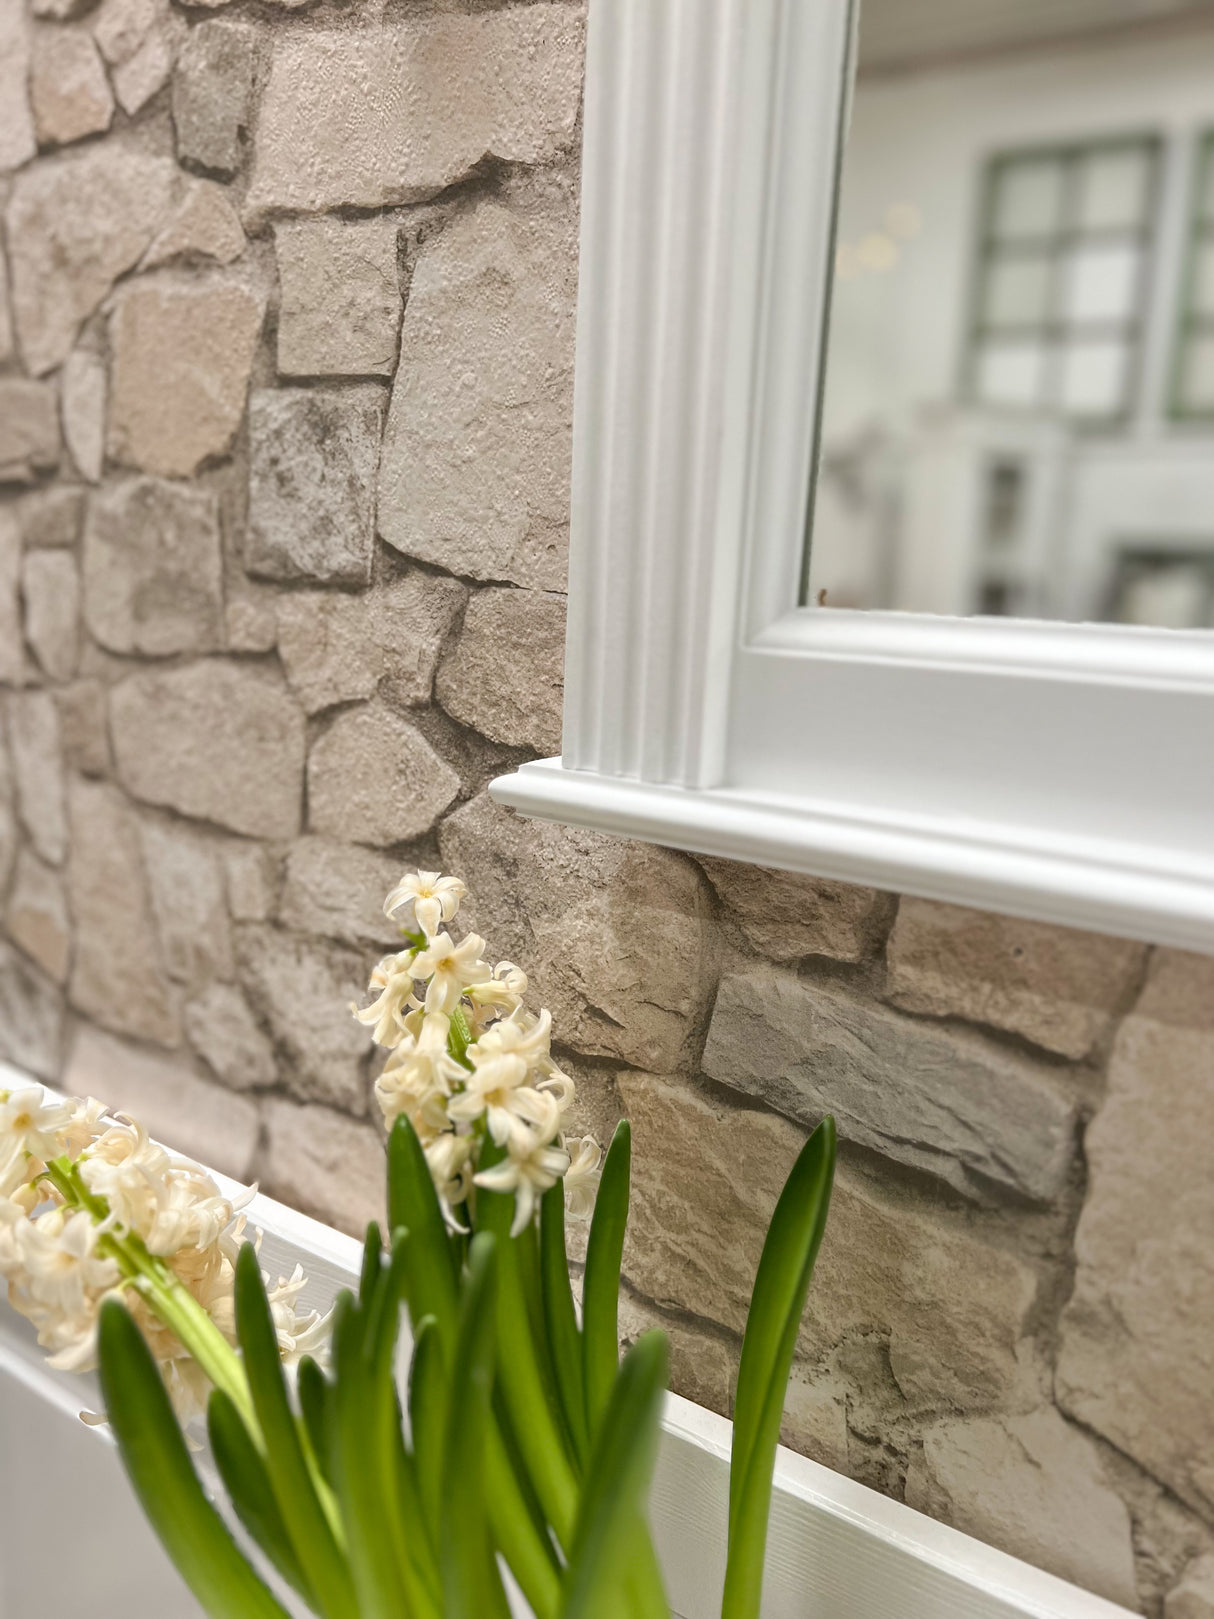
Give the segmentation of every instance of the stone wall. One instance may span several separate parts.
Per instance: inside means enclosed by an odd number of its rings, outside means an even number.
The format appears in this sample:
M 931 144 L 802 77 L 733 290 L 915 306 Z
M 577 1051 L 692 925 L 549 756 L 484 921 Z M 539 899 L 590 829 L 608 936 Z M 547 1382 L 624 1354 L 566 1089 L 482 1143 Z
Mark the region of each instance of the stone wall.
M 844 1141 L 834 1212 L 803 1332 L 786 1422 L 788 1442 L 866 1482 L 1143 1612 L 1192 1619 L 1214 1615 L 1214 962 L 518 821 L 486 798 L 494 774 L 559 746 L 582 26 L 578 5 L 347 5 L 129 0 L 0 0 L 0 714 L 0 1049 L 12 1062 L 139 1110 L 167 1140 L 355 1230 L 378 1206 L 380 1140 L 367 1105 L 373 1053 L 347 1010 L 390 935 L 378 905 L 404 862 L 457 870 L 471 885 L 471 922 L 531 972 L 598 1131 L 625 1112 L 636 1125 L 636 1196 L 627 1256 L 629 1333 L 657 1320 L 672 1332 L 678 1387 L 724 1411 L 755 1258 L 778 1187 L 807 1129 L 833 1109 Z

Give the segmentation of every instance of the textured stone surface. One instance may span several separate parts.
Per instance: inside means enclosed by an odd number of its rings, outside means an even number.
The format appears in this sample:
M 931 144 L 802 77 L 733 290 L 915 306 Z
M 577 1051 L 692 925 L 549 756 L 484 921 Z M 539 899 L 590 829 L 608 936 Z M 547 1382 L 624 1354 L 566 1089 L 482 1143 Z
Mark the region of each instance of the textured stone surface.
M 54 985 L 17 950 L 0 939 L 0 1057 L 44 1079 L 57 1081 L 62 1065 L 63 1018 L 62 999 Z
M 581 98 L 581 10 L 561 5 L 537 4 L 472 16 L 429 16 L 355 32 L 321 28 L 277 35 L 257 126 L 250 210 L 325 211 L 344 204 L 370 207 L 421 200 L 444 190 L 487 158 L 524 163 L 548 160 L 571 143 Z
M 218 502 L 212 492 L 152 478 L 136 478 L 99 490 L 90 500 L 84 535 L 83 558 L 85 615 L 92 635 L 110 651 L 162 656 L 174 653 L 210 651 L 219 645 L 222 620 L 221 541 Z
M 241 166 L 244 136 L 248 126 L 257 34 L 250 25 L 224 19 L 205 21 L 190 29 L 178 56 L 172 87 L 172 112 L 178 159 L 230 179 Z
M 263 921 L 269 919 L 275 906 L 277 889 L 276 863 L 270 850 L 257 843 L 232 841 L 226 846 L 223 853 L 229 911 L 233 921 Z
M 55 692 L 55 700 L 59 715 L 64 760 L 67 767 L 87 776 L 96 776 L 108 773 L 110 762 L 105 689 L 101 682 L 86 678 Z
M 879 1194 L 842 1168 L 837 1175 L 827 1236 L 819 1257 L 800 1340 L 803 1353 L 818 1358 L 850 1336 L 877 1330 L 887 1338 L 890 1370 L 906 1400 L 934 1407 L 978 1408 L 1016 1397 L 1022 1382 L 1016 1354 L 1035 1295 L 1035 1274 L 1019 1260 L 968 1233 L 963 1227 Z M 689 1089 L 651 1074 L 620 1073 L 618 1087 L 633 1128 L 633 1195 L 624 1265 L 629 1280 L 648 1296 L 742 1330 L 763 1240 L 780 1190 L 804 1139 L 803 1131 L 769 1114 L 726 1111 Z
M 245 558 L 250 573 L 280 580 L 302 579 L 360 584 L 369 582 L 375 517 L 375 480 L 384 410 L 384 392 L 373 384 L 355 388 L 256 391 L 250 403 L 250 467 L 249 522 Z
M 383 901 L 400 876 L 401 863 L 370 849 L 311 836 L 294 843 L 289 850 L 279 920 L 288 928 L 360 946 L 370 943 L 381 946 L 399 945 L 400 929 L 383 914 Z
M 34 32 L 29 85 L 30 99 L 39 143 L 44 145 L 65 144 L 108 129 L 113 116 L 114 100 L 97 47 L 91 35 L 82 28 L 42 27 Z
M 117 295 L 110 325 L 113 365 L 109 423 L 109 451 L 116 460 L 149 472 L 190 477 L 205 460 L 226 452 L 243 414 L 255 349 L 263 318 L 263 298 L 251 288 L 237 281 L 210 278 L 203 280 L 180 278 L 166 272 L 125 286 Z
M 60 439 L 55 390 L 50 384 L 8 377 L 0 379 L 0 483 L 28 483 L 57 466 L 60 453 Z
M 272 1044 L 257 1022 L 242 992 L 231 984 L 212 982 L 185 1006 L 183 1018 L 185 1033 L 191 1046 L 223 1083 L 238 1091 L 273 1085 L 277 1077 Z
M 1214 1230 L 1214 1186 L 1210 1154 L 1214 1123 L 1214 959 L 1167 950 L 1156 953 L 1142 997 L 1118 1034 L 1109 1067 L 1106 1099 L 1085 1137 L 1090 1186 L 1075 1240 L 1078 1265 L 1072 1299 L 1064 1315 L 1056 1388 L 1065 1409 L 1129 1454 L 1199 1512 L 1214 1509 L 1214 1261 L 1208 1234 Z
M 25 674 L 25 659 L 22 637 L 21 579 L 22 573 L 22 535 L 12 508 L 0 506 L 0 682 L 7 684 L 20 684 Z
M 1075 1584 L 1135 1611 L 1138 1607 L 1129 1511 L 1109 1482 L 1094 1443 L 1049 1408 L 1017 1416 L 943 1423 L 925 1433 L 921 1455 L 912 1460 L 905 1489 L 908 1504 Z
M 220 264 L 230 263 L 241 255 L 247 243 L 239 218 L 223 187 L 207 180 L 195 179 L 187 182 L 180 201 L 168 222 L 153 240 L 140 264 L 140 269 L 149 269 L 180 258 L 211 260 Z
M 29 848 L 19 852 L 5 916 L 5 925 L 10 936 L 41 969 L 60 984 L 66 981 L 70 957 L 71 937 L 66 898 L 60 873 L 40 860 Z
M 1006 1029 L 1060 1055 L 1083 1058 L 1111 1026 L 1115 1014 L 1122 1009 L 1142 969 L 1146 948 L 1136 943 L 907 897 L 901 904 L 889 948 L 889 993 L 894 1002 L 912 1011 L 965 1018 Z
M 9 286 L 7 260 L 0 254 L 0 363 L 5 363 L 14 357 L 15 343 L 9 304 Z
M 25 556 L 22 573 L 22 593 L 25 610 L 25 628 L 27 640 L 44 672 L 55 681 L 67 681 L 74 675 L 79 653 L 79 607 L 80 585 L 75 557 L 71 552 L 54 550 L 33 550 Z
M 15 804 L 15 791 L 5 734 L 4 713 L 0 708 L 0 894 L 6 889 L 13 866 L 19 842 L 19 834 Z
M 18 811 L 35 850 L 52 865 L 61 863 L 67 850 L 67 820 L 58 711 L 50 694 L 42 690 L 10 694 L 7 703 L 7 721 Z
M 322 736 L 312 746 L 307 763 L 309 830 L 364 843 L 385 846 L 412 839 L 429 830 L 457 796 L 460 777 L 413 726 L 378 701 L 340 713 Z
M 224 869 L 214 842 L 181 825 L 148 819 L 141 824 L 141 843 L 164 969 L 169 976 L 193 988 L 215 977 L 231 979 L 235 967 L 226 904 Z
M 1040 1201 L 1056 1195 L 1064 1182 L 1073 1144 L 1076 1110 L 1046 1075 L 1027 1062 L 971 1037 L 951 1036 L 835 989 L 804 981 L 788 970 L 761 964 L 721 980 L 703 1058 L 704 1072 L 811 1127 L 829 1112 L 836 1116 L 841 1137 L 938 1176 L 970 1196 L 984 1183 Z
M 163 968 L 144 877 L 137 822 L 124 798 L 108 785 L 76 780 L 70 790 L 72 842 L 69 866 L 70 903 L 75 925 L 75 945 L 69 995 L 75 1007 L 109 1029 L 165 1045 L 176 1045 L 181 1037 L 175 1000 Z
M 250 1182 L 259 1129 L 257 1109 L 252 1102 L 201 1078 L 180 1060 L 153 1054 L 84 1025 L 77 1031 L 63 1084 L 72 1094 L 97 1096 L 111 1107 L 132 1113 L 164 1146 L 241 1181 Z
M 447 712 L 495 741 L 532 748 L 548 756 L 560 752 L 566 606 L 566 597 L 554 593 L 511 589 L 490 589 L 472 595 L 459 638 L 443 662 L 436 686 L 438 699 Z
M 83 489 L 60 485 L 53 485 L 23 497 L 18 508 L 20 530 L 27 548 L 60 548 L 74 546 L 80 536 L 86 493 Z
M 72 349 L 81 323 L 98 307 L 119 275 L 137 263 L 159 227 L 169 207 L 174 168 L 167 159 L 151 156 L 117 137 L 40 161 L 15 178 L 6 211 L 6 232 L 12 277 L 12 302 L 20 348 L 27 367 L 39 376 L 61 362 Z
M 462 606 L 466 592 L 457 581 L 416 571 L 366 594 L 354 595 L 328 591 L 296 591 L 282 597 L 277 606 L 277 642 L 290 686 L 307 712 L 314 713 L 335 704 L 369 698 L 379 690 L 394 706 L 416 706 L 428 703 L 441 647 Z
M 698 857 L 699 862 L 728 911 L 728 922 L 737 924 L 753 949 L 775 961 L 790 961 L 814 954 L 846 962 L 861 961 L 877 948 L 893 916 L 895 901 L 891 895 L 859 886 L 716 858 Z
M 361 1239 L 370 1220 L 384 1220 L 384 1154 L 380 1139 L 371 1125 L 359 1123 L 321 1106 L 299 1106 L 283 1100 L 270 1100 L 266 1106 L 267 1146 L 260 1170 L 260 1182 L 267 1193 Z
M 467 577 L 561 590 L 565 580 L 570 466 L 574 300 L 576 283 L 576 225 L 572 206 L 550 202 L 527 210 L 488 200 L 450 221 L 439 235 L 423 245 L 415 266 L 402 329 L 401 354 L 385 435 L 380 478 L 379 531 L 398 550 Z
M 237 947 L 242 980 L 253 1005 L 268 1025 L 286 1058 L 283 1077 L 287 1090 L 300 1100 L 324 1102 L 357 1114 L 365 1111 L 366 1091 L 363 1066 L 371 1045 L 369 1032 L 352 1017 L 351 1005 L 365 1002 L 366 985 L 375 952 L 357 952 L 300 939 L 270 927 L 250 923 L 237 928 Z
M 0 0 L 0 172 L 18 167 L 35 155 L 36 141 L 28 94 L 28 79 L 31 54 L 29 32 L 22 0 Z
M 112 78 L 117 99 L 124 111 L 133 116 L 167 83 L 173 64 L 173 44 L 169 28 L 157 25 L 146 37 L 135 52 L 125 61 L 113 68 Z
M 277 677 L 260 668 L 209 660 L 164 671 L 150 670 L 134 674 L 113 689 L 110 706 L 112 736 L 119 777 L 132 795 L 255 837 L 291 837 L 300 829 L 304 757 L 304 719 Z
M 391 376 L 396 366 L 398 336 L 403 306 L 397 266 L 398 222 L 391 216 L 355 220 L 327 219 L 279 222 L 274 235 L 280 290 L 277 353 L 278 370 L 283 376 Z
M 599 1055 L 667 1071 L 684 1061 L 708 990 L 703 879 L 690 861 L 668 851 L 591 832 L 518 819 L 482 794 L 444 821 L 440 836 L 444 869 L 464 877 L 472 897 L 459 916 L 462 924 L 486 936 L 491 959 L 509 958 L 525 966 L 532 980 L 535 1002 L 551 1009 L 558 1041 L 588 1055 Z
M 1214 1555 L 1208 1554 L 1194 1560 L 1186 1569 L 1180 1582 L 1167 1596 L 1164 1606 L 1164 1619 L 1214 1619 Z
M 104 363 L 100 357 L 85 350 L 75 349 L 66 359 L 60 376 L 60 408 L 63 437 L 81 476 L 93 484 L 100 480 L 104 462 L 108 380 Z

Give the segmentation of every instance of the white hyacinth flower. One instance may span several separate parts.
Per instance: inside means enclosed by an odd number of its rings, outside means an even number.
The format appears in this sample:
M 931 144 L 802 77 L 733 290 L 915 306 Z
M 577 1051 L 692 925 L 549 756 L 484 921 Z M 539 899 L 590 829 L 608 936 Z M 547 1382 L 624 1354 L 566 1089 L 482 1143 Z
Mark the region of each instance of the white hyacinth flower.
M 476 1185 L 491 1191 L 516 1195 L 516 1211 L 510 1234 L 515 1237 L 524 1229 L 534 1214 L 539 1196 L 553 1186 L 568 1171 L 570 1160 L 567 1152 L 533 1135 L 526 1139 L 511 1138 L 507 1146 L 507 1157 L 490 1169 L 477 1173 L 473 1178 Z
M 416 978 L 428 980 L 424 1004 L 427 1013 L 441 1012 L 449 1014 L 455 1011 L 464 992 L 469 986 L 487 981 L 491 975 L 489 965 L 482 958 L 485 942 L 478 935 L 470 934 L 458 945 L 444 931 L 430 939 L 428 947 L 413 958 L 412 970 Z
M 440 925 L 453 919 L 466 892 L 465 884 L 459 878 L 445 877 L 438 873 L 419 870 L 405 874 L 385 900 L 384 911 L 386 915 L 399 921 L 410 913 L 427 939 L 433 938 Z

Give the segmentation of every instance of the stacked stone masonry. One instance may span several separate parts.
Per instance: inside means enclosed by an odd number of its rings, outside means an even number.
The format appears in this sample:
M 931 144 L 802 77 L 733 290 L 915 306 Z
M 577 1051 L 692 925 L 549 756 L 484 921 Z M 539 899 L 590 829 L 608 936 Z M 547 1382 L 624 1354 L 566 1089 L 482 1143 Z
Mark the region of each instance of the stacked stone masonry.
M 880 1489 L 1156 1619 L 1214 1615 L 1214 961 L 515 820 L 486 797 L 495 773 L 559 749 L 584 14 L 577 3 L 396 5 L 290 0 L 0 0 L 0 1055 L 29 1071 L 137 1110 L 168 1141 L 354 1231 L 379 1210 L 380 1143 L 369 1095 L 376 1057 L 347 1010 L 391 936 L 379 902 L 405 863 L 459 870 L 493 952 L 527 965 L 596 1132 L 631 1118 L 637 1154 L 624 1329 L 668 1328 L 681 1390 L 726 1412 L 753 1267 L 779 1185 L 806 1132 L 831 1109 L 844 1137 L 834 1214 L 802 1334 L 786 1414 L 787 1442 Z

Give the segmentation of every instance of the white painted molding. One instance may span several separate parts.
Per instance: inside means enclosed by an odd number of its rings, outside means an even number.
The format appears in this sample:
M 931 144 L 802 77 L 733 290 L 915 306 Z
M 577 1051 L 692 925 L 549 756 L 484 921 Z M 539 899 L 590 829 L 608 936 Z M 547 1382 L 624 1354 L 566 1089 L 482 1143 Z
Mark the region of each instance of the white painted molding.
M 1127 1619 L 1127 1611 L 955 1531 L 782 1447 L 778 1450 L 763 1606 L 764 1619 L 1022 1619 Z M 663 1441 L 652 1501 L 652 1519 L 671 1601 L 678 1619 L 715 1619 L 723 1581 L 731 1423 L 676 1395 L 669 1395 L 663 1420 Z M 259 1193 L 248 1207 L 250 1225 L 263 1230 L 263 1268 L 287 1275 L 298 1261 L 309 1279 L 301 1301 L 325 1309 L 342 1287 L 357 1285 L 361 1244 Z M 54 1373 L 47 1368 L 26 1322 L 0 1301 L 0 1406 L 15 1393 L 67 1414 L 100 1405 L 94 1378 Z M 33 1083 L 29 1077 L 0 1063 L 0 1088 Z M 215 1175 L 226 1190 L 236 1183 Z M 108 1441 L 106 1429 L 88 1430 Z
M 562 760 L 536 763 L 492 784 L 493 797 L 517 810 L 667 844 L 1197 949 L 1214 950 L 1214 635 L 1145 629 L 798 608 L 797 598 L 818 426 L 834 211 L 853 23 L 853 0 L 590 0 L 574 433 L 569 618 Z

